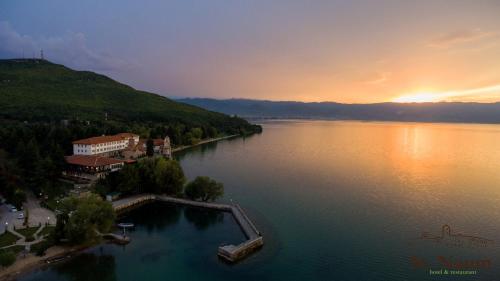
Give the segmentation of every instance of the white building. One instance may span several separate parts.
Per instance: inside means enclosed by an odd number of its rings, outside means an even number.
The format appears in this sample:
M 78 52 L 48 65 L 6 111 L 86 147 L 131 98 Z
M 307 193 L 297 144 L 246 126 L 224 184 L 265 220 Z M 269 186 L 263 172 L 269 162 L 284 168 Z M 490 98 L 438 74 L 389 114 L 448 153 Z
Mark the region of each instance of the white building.
M 101 136 L 78 140 L 73 142 L 73 155 L 108 155 L 117 153 L 119 151 L 123 150 L 131 145 L 132 146 L 136 145 L 139 141 L 139 136 L 135 134 L 129 133 L 120 133 L 120 134 L 109 136 Z

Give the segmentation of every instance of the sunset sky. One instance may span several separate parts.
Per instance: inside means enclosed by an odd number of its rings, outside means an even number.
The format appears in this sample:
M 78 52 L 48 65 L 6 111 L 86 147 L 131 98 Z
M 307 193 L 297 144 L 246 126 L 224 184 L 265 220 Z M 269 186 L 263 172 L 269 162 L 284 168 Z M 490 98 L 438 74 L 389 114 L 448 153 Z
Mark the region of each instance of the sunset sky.
M 73 68 L 103 73 L 137 88 L 172 97 L 248 98 L 255 99 L 313 101 L 334 101 L 348 103 L 367 103 L 391 101 L 472 101 L 491 102 L 500 101 L 500 1 L 440 1 L 436 0 L 428 1 L 295 1 L 291 0 L 253 1 L 231 1 L 227 0 L 193 1 L 186 0 L 172 1 L 43 1 L 1 0 L 0 5 L 0 58 L 39 56 L 39 50 L 43 48 L 46 58 Z

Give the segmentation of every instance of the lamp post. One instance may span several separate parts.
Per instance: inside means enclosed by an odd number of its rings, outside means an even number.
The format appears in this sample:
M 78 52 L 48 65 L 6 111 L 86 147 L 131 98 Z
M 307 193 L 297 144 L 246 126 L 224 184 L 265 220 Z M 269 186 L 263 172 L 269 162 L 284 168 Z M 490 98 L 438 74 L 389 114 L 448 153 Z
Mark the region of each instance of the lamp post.
M 6 220 L 5 224 L 5 228 L 4 233 L 8 232 L 7 231 L 8 226 L 8 222 Z
M 50 217 L 47 217 L 47 225 L 50 225 Z

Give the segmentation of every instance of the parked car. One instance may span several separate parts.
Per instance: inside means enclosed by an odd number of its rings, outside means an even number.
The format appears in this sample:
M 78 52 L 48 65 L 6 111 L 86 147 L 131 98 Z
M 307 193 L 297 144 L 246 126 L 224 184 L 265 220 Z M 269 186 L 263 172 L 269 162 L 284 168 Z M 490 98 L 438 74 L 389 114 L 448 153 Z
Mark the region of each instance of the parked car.
M 18 214 L 17 219 L 24 219 L 24 212 L 23 214 L 22 212 Z

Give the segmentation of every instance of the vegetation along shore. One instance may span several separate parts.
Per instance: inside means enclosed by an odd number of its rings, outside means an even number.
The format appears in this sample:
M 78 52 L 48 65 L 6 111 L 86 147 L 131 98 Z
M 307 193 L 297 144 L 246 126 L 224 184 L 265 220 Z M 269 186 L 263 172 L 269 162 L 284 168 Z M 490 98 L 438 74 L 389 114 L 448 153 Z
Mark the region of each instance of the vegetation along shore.
M 111 203 L 105 199 L 113 193 L 123 197 L 145 193 L 160 194 L 194 200 L 213 201 L 223 195 L 223 184 L 202 175 L 188 183 L 178 162 L 163 155 L 155 155 L 153 149 L 154 139 L 166 139 L 174 152 L 204 143 L 262 132 L 260 127 L 237 117 L 209 111 L 197 107 L 174 101 L 159 95 L 136 90 L 102 75 L 86 71 L 77 71 L 40 59 L 0 60 L 0 125 L 0 175 L 1 195 L 4 201 L 25 216 L 22 230 L 6 223 L 4 232 L 0 237 L 3 242 L 0 252 L 0 278 L 24 271 L 51 258 L 101 242 L 105 234 L 114 232 L 116 215 Z M 144 141 L 145 155 L 131 160 L 118 160 L 127 165 L 112 169 L 84 183 L 62 176 L 68 167 L 67 157 L 75 152 L 74 140 L 93 138 L 106 135 L 115 137 L 121 134 L 136 136 Z M 43 227 L 32 226 L 35 214 L 31 214 L 30 204 L 40 205 L 54 216 L 51 226 Z M 31 235 L 17 237 L 18 232 L 44 231 L 44 236 L 36 236 L 36 243 L 27 251 L 24 242 L 32 239 Z M 76 156 L 82 158 L 105 159 L 101 155 L 91 156 Z M 1 220 L 7 219 L 9 213 L 0 213 Z M 140 149 L 143 143 L 136 144 Z

